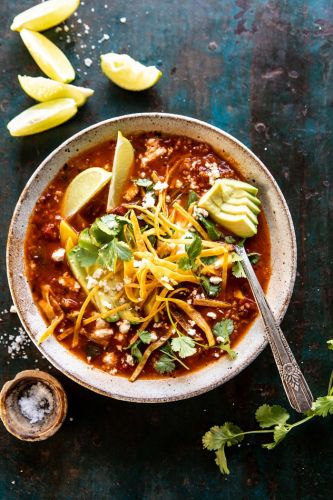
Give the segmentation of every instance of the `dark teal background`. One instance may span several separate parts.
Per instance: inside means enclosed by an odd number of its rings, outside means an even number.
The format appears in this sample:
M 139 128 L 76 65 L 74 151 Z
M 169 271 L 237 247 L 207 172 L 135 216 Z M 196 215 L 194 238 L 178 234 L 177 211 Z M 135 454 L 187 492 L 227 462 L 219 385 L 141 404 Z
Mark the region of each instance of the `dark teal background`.
M 291 210 L 297 234 L 299 256 L 296 288 L 283 327 L 315 395 L 325 393 L 333 356 L 326 350 L 325 341 L 333 336 L 332 320 L 333 200 L 331 184 L 333 175 L 333 5 L 331 0 L 213 0 L 85 1 L 77 16 L 69 19 L 71 41 L 67 44 L 63 33 L 48 33 L 66 52 L 79 71 L 76 84 L 94 87 L 96 94 L 71 122 L 46 133 L 23 139 L 10 138 L 4 124 L 33 102 L 19 89 L 17 74 L 39 75 L 39 71 L 22 44 L 19 35 L 8 30 L 13 16 L 34 3 L 30 0 L 1 0 L 0 107 L 3 124 L 1 138 L 1 256 L 1 311 L 11 305 L 5 270 L 5 242 L 10 218 L 17 199 L 27 180 L 44 157 L 72 134 L 97 121 L 122 114 L 145 111 L 164 111 L 194 116 L 225 129 L 253 149 L 269 168 L 282 188 Z M 212 454 L 201 449 L 201 436 L 210 426 L 230 420 L 247 429 L 255 426 L 254 411 L 262 402 L 287 405 L 269 349 L 233 381 L 205 395 L 187 401 L 155 406 L 131 404 L 107 399 L 89 392 L 66 379 L 42 359 L 36 348 L 31 346 L 28 360 L 10 360 L 5 347 L 0 344 L 1 367 L 0 384 L 10 379 L 20 370 L 38 366 L 58 376 L 68 392 L 70 417 L 57 435 L 45 443 L 33 444 L 21 443 L 0 427 L 0 500 L 81 499 L 240 499 L 329 499 L 332 494 L 332 418 L 320 419 L 296 430 L 275 450 L 270 452 L 260 448 L 261 439 L 248 439 L 241 447 L 229 450 L 230 477 L 222 477 L 214 463 Z M 155 88 L 140 94 L 126 92 L 113 86 L 101 73 L 98 66 L 99 54 L 110 51 L 125 52 L 147 64 L 157 64 L 165 74 Z M 0 323 L 0 331 L 10 333 L 19 323 L 16 315 L 4 314 Z M 78 19 L 90 26 L 90 34 L 86 34 Z M 82 62 L 90 56 L 94 64 L 89 68 Z M 104 33 L 111 38 L 98 44 Z

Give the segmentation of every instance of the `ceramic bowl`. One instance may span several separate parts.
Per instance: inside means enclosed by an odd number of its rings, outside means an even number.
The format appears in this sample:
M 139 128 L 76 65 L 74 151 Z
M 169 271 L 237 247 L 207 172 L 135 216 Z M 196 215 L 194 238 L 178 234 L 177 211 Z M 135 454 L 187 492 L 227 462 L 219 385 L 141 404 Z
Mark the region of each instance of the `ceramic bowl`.
M 296 270 L 296 246 L 294 228 L 286 202 L 275 180 L 260 160 L 245 146 L 232 136 L 221 130 L 208 124 L 191 118 L 176 115 L 157 113 L 146 113 L 123 116 L 104 121 L 87 128 L 70 138 L 47 157 L 31 177 L 20 197 L 13 216 L 9 232 L 7 255 L 7 267 L 9 283 L 14 303 L 24 327 L 35 344 L 38 337 L 45 329 L 45 323 L 34 302 L 30 288 L 24 274 L 24 240 L 30 215 L 38 198 L 65 163 L 78 154 L 105 141 L 116 138 L 117 131 L 121 130 L 125 136 L 137 132 L 159 132 L 186 136 L 201 141 L 209 143 L 217 153 L 229 160 L 248 181 L 257 185 L 268 222 L 272 244 L 272 274 L 267 293 L 267 297 L 276 317 L 281 320 L 286 310 L 292 294 Z M 165 402 L 188 398 L 208 391 L 230 380 L 251 363 L 266 346 L 262 321 L 259 316 L 236 347 L 238 354 L 237 358 L 231 362 L 226 356 L 196 372 L 176 378 L 169 378 L 157 380 L 140 379 L 133 384 L 123 377 L 111 375 L 85 363 L 75 356 L 52 337 L 37 347 L 46 358 L 59 370 L 78 383 L 94 391 L 107 396 L 133 402 Z

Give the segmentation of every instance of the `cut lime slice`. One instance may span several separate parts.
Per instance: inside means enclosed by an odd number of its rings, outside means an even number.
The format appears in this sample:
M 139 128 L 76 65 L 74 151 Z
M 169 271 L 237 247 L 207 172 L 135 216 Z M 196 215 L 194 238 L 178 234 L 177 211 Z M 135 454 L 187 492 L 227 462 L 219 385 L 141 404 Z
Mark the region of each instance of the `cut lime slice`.
M 63 52 L 52 42 L 43 35 L 39 33 L 25 29 L 23 29 L 20 33 L 23 42 L 38 66 L 51 79 L 64 83 L 68 83 L 75 79 L 75 72 L 71 64 Z
M 134 91 L 141 91 L 152 87 L 162 77 L 162 72 L 154 66 L 150 66 L 148 67 L 143 65 L 129 56 L 124 54 L 109 53 L 101 56 L 101 67 L 106 76 L 115 84 L 124 89 Z
M 84 206 L 109 182 L 112 174 L 104 169 L 97 167 L 92 167 L 83 171 L 72 180 L 67 189 L 64 197 L 61 209 L 61 213 L 64 218 L 70 218 Z
M 85 104 L 88 98 L 95 93 L 92 89 L 85 88 L 59 82 L 41 77 L 19 76 L 18 77 L 22 89 L 32 98 L 41 102 L 45 102 L 60 98 L 73 98 L 79 107 Z
M 36 134 L 55 127 L 63 123 L 73 117 L 77 111 L 77 107 L 75 101 L 72 99 L 66 98 L 68 99 L 59 99 L 45 103 L 39 104 L 29 108 L 21 113 L 8 123 L 7 127 L 11 135 L 16 137 Z
M 69 17 L 76 11 L 80 4 L 80 0 L 50 0 L 39 4 L 21 13 L 15 17 L 11 26 L 11 30 L 16 31 L 20 31 L 25 28 L 37 31 L 43 31 L 55 26 L 66 20 Z
M 118 131 L 118 135 L 112 171 L 112 179 L 110 185 L 107 207 L 107 212 L 119 205 L 123 192 L 125 186 L 130 174 L 131 168 L 134 162 L 134 150 L 129 140 L 124 137 L 120 131 Z

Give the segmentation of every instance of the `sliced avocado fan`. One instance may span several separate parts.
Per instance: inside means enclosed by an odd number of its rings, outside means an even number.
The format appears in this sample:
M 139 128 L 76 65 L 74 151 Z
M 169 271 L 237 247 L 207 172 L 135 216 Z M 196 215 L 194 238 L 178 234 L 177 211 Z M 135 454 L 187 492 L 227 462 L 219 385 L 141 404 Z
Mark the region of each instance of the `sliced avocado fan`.
M 240 237 L 245 238 L 251 237 L 257 233 L 258 220 L 257 216 L 260 211 L 260 201 L 257 197 L 258 189 L 255 187 L 245 182 L 233 179 L 218 179 L 210 190 L 201 197 L 198 203 L 198 206 L 207 210 L 211 218 L 234 234 Z

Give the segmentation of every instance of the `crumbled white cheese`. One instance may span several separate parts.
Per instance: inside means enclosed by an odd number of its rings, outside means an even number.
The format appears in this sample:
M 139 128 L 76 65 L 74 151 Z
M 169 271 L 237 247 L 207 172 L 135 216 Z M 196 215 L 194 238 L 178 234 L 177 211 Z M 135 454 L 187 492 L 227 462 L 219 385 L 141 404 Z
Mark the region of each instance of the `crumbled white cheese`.
M 133 266 L 134 268 L 138 268 L 141 267 L 141 261 L 139 260 L 135 260 L 134 258 L 133 262 Z
M 107 280 L 103 280 L 99 282 L 99 287 L 105 292 L 103 293 L 108 293 L 112 290 L 111 289 Z
M 196 330 L 192 328 L 190 328 L 190 330 L 189 328 L 187 332 L 188 334 L 188 335 L 192 336 L 196 335 Z
M 104 273 L 104 270 L 100 268 L 99 268 L 95 270 L 92 276 L 93 278 L 97 280 L 101 278 L 101 277 Z
M 204 217 L 208 217 L 208 211 L 202 208 L 195 206 L 194 209 L 193 214 L 195 218 L 198 218 L 198 215 L 202 215 Z
M 64 260 L 65 254 L 65 249 L 63 248 L 59 248 L 53 252 L 51 257 L 53 261 L 57 262 L 61 262 Z
M 114 375 L 119 371 L 115 368 L 113 368 L 109 370 L 109 373 L 112 375 Z
M 161 281 L 165 283 L 169 283 L 170 281 L 170 279 L 166 276 L 162 276 Z
M 106 353 L 103 357 L 103 362 L 108 365 L 115 365 L 117 362 L 117 358 L 116 354 L 111 352 L 112 353 Z
M 93 287 L 97 285 L 97 283 L 98 283 L 96 279 L 95 279 L 91 276 L 87 276 L 86 281 L 86 285 L 88 290 L 92 289 Z
M 102 339 L 113 336 L 114 331 L 110 328 L 103 328 L 101 329 L 96 329 L 94 333 L 94 337 L 97 339 Z
M 213 284 L 218 284 L 222 282 L 222 278 L 221 277 L 213 276 L 209 278 L 210 282 Z
M 164 190 L 168 188 L 169 186 L 170 185 L 166 182 L 163 182 L 159 181 L 153 186 L 154 190 L 159 192 Z
M 88 67 L 90 67 L 93 63 L 92 59 L 88 57 L 89 58 L 85 58 L 84 60 L 84 64 Z
M 213 319 L 216 319 L 217 317 L 216 313 L 212 312 L 208 312 L 207 315 L 207 317 L 209 317 Z
M 148 192 L 143 199 L 142 203 L 142 207 L 145 208 L 151 208 L 155 206 L 155 200 L 156 202 L 154 195 L 150 192 Z
M 194 320 L 188 320 L 188 322 L 192 328 L 195 324 L 196 324 Z
M 130 366 L 134 366 L 134 361 L 133 357 L 129 354 L 127 353 L 125 357 L 125 362 Z
M 123 283 L 117 283 L 115 287 L 115 290 L 119 292 L 120 291 L 123 289 Z
M 15 314 L 17 313 L 17 310 L 15 306 L 13 304 L 10 308 L 10 313 Z
M 129 332 L 131 326 L 129 321 L 128 320 L 124 320 L 122 321 L 117 323 L 117 324 L 119 327 L 119 329 L 120 333 L 124 333 L 125 334 Z
M 224 343 L 225 341 L 226 340 L 222 337 L 220 336 L 216 338 L 217 342 L 220 343 Z
M 151 341 L 152 342 L 157 340 L 157 338 L 158 338 L 156 333 L 154 332 L 152 332 L 150 337 Z
M 177 188 L 181 188 L 183 186 L 183 182 L 179 179 L 177 179 L 175 183 L 175 187 Z

